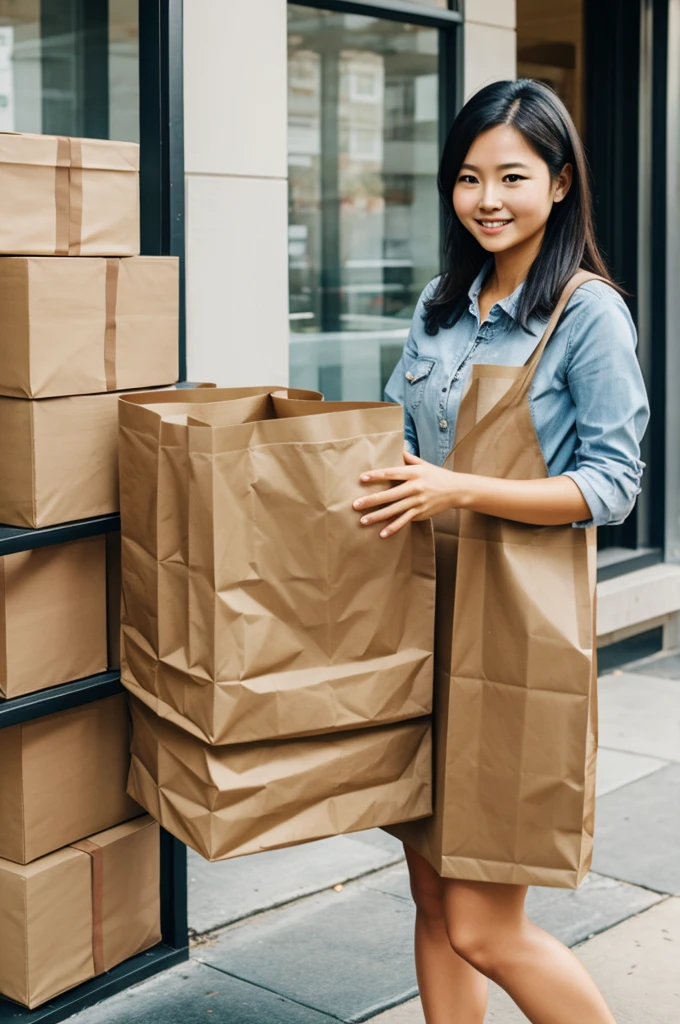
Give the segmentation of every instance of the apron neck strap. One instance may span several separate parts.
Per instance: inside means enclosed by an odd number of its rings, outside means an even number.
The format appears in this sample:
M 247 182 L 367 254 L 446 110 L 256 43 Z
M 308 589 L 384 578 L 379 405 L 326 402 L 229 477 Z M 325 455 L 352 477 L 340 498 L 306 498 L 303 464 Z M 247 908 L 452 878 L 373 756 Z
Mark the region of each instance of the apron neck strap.
M 603 277 L 585 270 L 580 270 L 572 276 L 565 286 L 546 326 L 544 333 L 535 349 L 525 364 L 527 369 L 526 380 L 527 387 L 531 382 L 541 357 L 557 325 L 568 302 L 578 288 L 585 283 L 595 280 L 611 285 L 610 281 Z

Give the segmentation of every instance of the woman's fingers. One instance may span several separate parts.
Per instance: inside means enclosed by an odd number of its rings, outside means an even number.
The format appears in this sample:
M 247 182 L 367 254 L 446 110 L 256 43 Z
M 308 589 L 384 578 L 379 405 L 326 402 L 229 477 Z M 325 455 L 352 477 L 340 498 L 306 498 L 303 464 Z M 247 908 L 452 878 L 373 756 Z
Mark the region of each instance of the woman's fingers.
M 402 465 L 403 466 L 384 469 L 374 470 L 363 473 L 360 478 L 362 483 L 366 483 L 395 480 L 406 480 L 411 478 L 414 474 L 414 466 L 410 466 Z
M 360 522 L 362 526 L 366 526 L 392 519 L 396 516 L 405 511 L 413 508 L 415 514 L 418 510 L 414 505 L 414 498 L 411 496 L 399 501 L 395 502 L 377 511 L 361 517 Z
M 411 508 L 383 529 L 381 531 L 379 535 L 382 538 L 386 538 L 394 534 L 404 527 L 417 516 L 417 509 Z
M 359 498 L 353 504 L 354 510 L 361 511 L 393 503 L 407 497 L 413 493 L 413 489 L 412 484 L 405 482 L 388 490 L 379 492 Z

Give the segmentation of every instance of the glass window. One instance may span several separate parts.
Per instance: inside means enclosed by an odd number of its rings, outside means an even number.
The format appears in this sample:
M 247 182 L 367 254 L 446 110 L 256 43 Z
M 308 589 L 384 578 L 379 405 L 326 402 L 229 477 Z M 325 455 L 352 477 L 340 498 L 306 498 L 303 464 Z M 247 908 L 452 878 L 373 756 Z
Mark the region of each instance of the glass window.
M 138 36 L 137 0 L 0 0 L 0 130 L 111 138 L 139 141 Z
M 380 400 L 384 385 L 402 350 L 419 292 L 439 270 L 439 211 L 436 179 L 438 164 L 438 30 L 369 16 L 349 15 L 289 5 L 289 247 L 292 386 L 322 390 L 328 399 Z
M 584 0 L 563 0 L 559 5 L 541 0 L 517 0 L 517 77 L 535 78 L 548 84 L 557 92 L 570 112 L 580 134 L 584 133 Z

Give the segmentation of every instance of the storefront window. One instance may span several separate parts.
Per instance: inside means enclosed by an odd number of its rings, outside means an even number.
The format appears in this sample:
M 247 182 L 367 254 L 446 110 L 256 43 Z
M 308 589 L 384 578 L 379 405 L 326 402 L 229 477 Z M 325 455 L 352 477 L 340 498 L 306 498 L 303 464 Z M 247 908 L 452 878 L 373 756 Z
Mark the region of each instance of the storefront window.
M 289 9 L 289 246 L 291 350 L 291 385 L 321 390 L 330 399 L 379 400 L 386 380 L 401 352 L 420 290 L 439 270 L 439 213 L 437 192 L 439 83 L 437 30 L 375 17 L 342 14 L 292 5 Z
M 139 141 L 138 30 L 137 0 L 0 0 L 0 130 L 110 138 Z
M 563 0 L 558 4 L 544 0 L 517 0 L 517 66 L 518 76 L 541 80 L 555 89 L 569 110 L 580 133 L 584 133 L 584 0 Z

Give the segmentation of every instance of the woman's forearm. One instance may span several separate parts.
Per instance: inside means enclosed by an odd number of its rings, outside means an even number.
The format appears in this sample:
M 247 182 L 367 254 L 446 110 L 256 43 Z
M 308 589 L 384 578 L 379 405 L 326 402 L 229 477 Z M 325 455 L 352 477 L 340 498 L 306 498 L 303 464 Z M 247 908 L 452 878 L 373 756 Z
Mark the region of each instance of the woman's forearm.
M 590 520 L 591 511 L 578 486 L 569 476 L 562 476 L 533 480 L 502 479 L 469 474 L 455 473 L 454 496 L 453 503 L 455 507 L 465 508 L 485 514 L 535 525 L 559 525 Z

